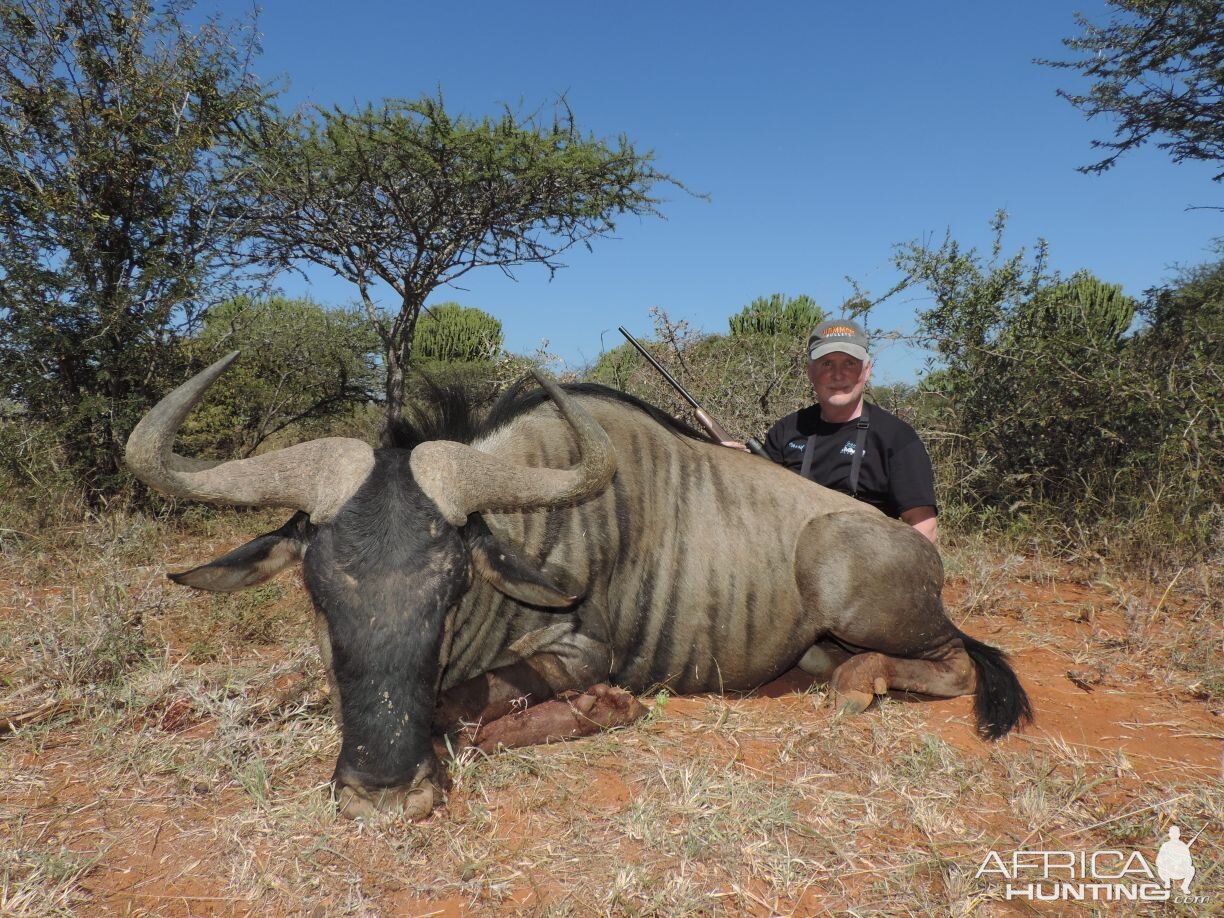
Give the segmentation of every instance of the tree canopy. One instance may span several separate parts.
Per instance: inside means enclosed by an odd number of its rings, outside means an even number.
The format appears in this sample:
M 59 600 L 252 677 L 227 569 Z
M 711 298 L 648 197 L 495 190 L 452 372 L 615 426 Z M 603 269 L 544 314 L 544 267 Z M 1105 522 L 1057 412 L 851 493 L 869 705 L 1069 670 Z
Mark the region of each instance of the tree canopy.
M 807 335 L 827 316 L 811 297 L 802 294 L 794 297 L 787 297 L 779 292 L 766 297 L 758 297 L 745 306 L 740 312 L 730 317 L 728 323 L 732 335 L 779 335 L 788 336 L 796 340 L 806 340 Z
M 489 362 L 500 352 L 503 341 L 502 324 L 498 319 L 475 307 L 465 307 L 455 302 L 446 302 L 429 307 L 419 321 L 416 337 L 417 355 L 421 360 L 439 362 Z
M 157 11 L 147 0 L 1 0 L 0 5 L 0 396 L 14 400 L 30 419 L 51 424 L 88 487 L 106 489 L 116 484 L 123 442 L 137 417 L 180 374 L 182 354 L 176 342 L 189 332 L 207 306 L 230 293 L 226 280 L 241 258 L 245 203 L 231 186 L 230 128 L 262 108 L 268 95 L 246 72 L 253 37 L 212 20 L 193 31 L 183 26 L 181 4 Z
M 210 388 L 209 398 L 185 421 L 179 441 L 193 454 L 208 451 L 224 459 L 251 455 L 268 438 L 293 425 L 306 425 L 315 431 L 375 399 L 380 391 L 379 342 L 360 308 L 328 309 L 312 301 L 275 296 L 264 299 L 237 297 L 209 310 L 199 331 L 184 343 L 192 370 L 202 369 L 232 350 L 242 350 L 242 358 Z
M 303 261 L 324 266 L 355 285 L 386 350 L 388 418 L 400 415 L 417 320 L 426 298 L 438 287 L 456 282 L 473 269 L 495 267 L 509 274 L 517 266 L 535 264 L 555 273 L 566 250 L 613 233 L 619 215 L 655 215 L 660 201 L 652 192 L 659 183 L 677 183 L 654 167 L 652 153 L 641 153 L 624 136 L 613 142 L 582 133 L 569 109 L 563 105 L 548 118 L 505 112 L 501 117 L 477 119 L 449 114 L 440 97 L 427 96 L 415 101 L 391 100 L 354 111 L 316 109 L 306 117 L 284 117 L 265 124 L 254 150 L 260 167 L 252 176 L 265 255 L 287 267 Z M 399 299 L 394 310 L 379 311 L 376 286 L 381 282 Z
M 1080 170 L 1099 173 L 1112 167 L 1121 155 L 1150 141 L 1170 152 L 1174 161 L 1199 160 L 1217 164 L 1224 162 L 1224 17 L 1218 0 L 1106 0 L 1119 14 L 1102 27 L 1094 24 L 1081 14 L 1075 16 L 1083 34 L 1063 40 L 1065 45 L 1082 56 L 1070 61 L 1039 61 L 1046 65 L 1077 70 L 1093 82 L 1086 92 L 1058 91 L 1060 95 L 1091 118 L 1103 115 L 1115 118 L 1113 140 L 1093 140 L 1093 147 L 1109 151 L 1102 159 Z M 1217 181 L 1224 180 L 1224 168 L 1213 177 Z
M 413 348 L 413 373 L 408 377 L 408 397 L 419 409 L 422 404 L 436 399 L 442 390 L 456 387 L 463 388 L 479 399 L 492 399 L 499 388 L 500 378 L 511 358 L 503 350 L 502 322 L 477 307 L 466 307 L 454 302 L 445 302 L 426 307 L 417 325 Z M 524 369 L 513 375 L 521 375 Z
M 1220 375 L 1223 272 L 1219 264 L 1189 272 L 1170 287 L 1149 291 L 1143 303 L 1083 270 L 1065 278 L 1049 270 L 1045 243 L 1005 256 L 1002 243 L 1005 221 L 1001 214 L 995 219 L 995 242 L 988 257 L 949 238 L 936 248 L 916 242 L 898 249 L 896 262 L 914 284 L 927 288 L 934 304 L 919 314 L 919 335 L 939 353 L 940 364 L 921 384 L 923 418 L 950 503 L 979 524 L 995 522 L 1011 529 L 1026 519 L 1057 523 L 1076 531 L 1102 520 L 1150 519 L 1174 545 L 1209 545 L 1219 523 L 1223 447 L 1218 406 L 1224 398 Z

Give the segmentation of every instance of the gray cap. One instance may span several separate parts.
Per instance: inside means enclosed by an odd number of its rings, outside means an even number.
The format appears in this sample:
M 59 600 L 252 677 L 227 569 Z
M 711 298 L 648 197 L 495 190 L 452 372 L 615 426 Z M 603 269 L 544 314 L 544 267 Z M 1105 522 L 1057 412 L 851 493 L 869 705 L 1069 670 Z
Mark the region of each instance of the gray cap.
M 868 339 L 863 328 L 853 320 L 839 318 L 825 321 L 814 330 L 808 340 L 808 359 L 814 361 L 827 354 L 834 352 L 843 352 L 864 361 L 868 360 Z

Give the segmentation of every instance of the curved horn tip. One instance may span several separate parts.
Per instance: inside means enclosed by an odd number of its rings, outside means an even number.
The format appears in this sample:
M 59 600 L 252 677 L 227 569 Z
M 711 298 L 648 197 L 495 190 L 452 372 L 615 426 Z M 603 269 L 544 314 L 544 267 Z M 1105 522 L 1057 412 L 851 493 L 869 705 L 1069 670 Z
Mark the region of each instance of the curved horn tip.
M 539 385 L 555 400 L 557 399 L 557 393 L 560 388 L 560 383 L 551 376 L 540 369 L 533 367 L 530 372 Z
M 124 452 L 126 466 L 141 480 L 158 490 L 174 494 L 165 487 L 164 475 L 171 456 L 174 437 L 183 420 L 203 397 L 206 391 L 230 366 L 239 357 L 240 351 L 234 350 L 183 383 L 164 397 L 143 416 L 129 435 Z
M 227 370 L 239 358 L 241 350 L 234 350 L 219 359 L 201 371 L 185 383 L 183 387 L 202 384 L 205 390 Z
M 188 391 L 195 391 L 202 395 L 219 377 L 225 373 L 241 354 L 241 350 L 234 350 L 222 357 L 187 381 L 171 393 L 167 398 L 172 399 L 181 392 Z
M 235 349 L 218 360 L 208 368 L 208 371 L 216 370 L 219 373 L 224 371 L 241 355 L 241 350 Z

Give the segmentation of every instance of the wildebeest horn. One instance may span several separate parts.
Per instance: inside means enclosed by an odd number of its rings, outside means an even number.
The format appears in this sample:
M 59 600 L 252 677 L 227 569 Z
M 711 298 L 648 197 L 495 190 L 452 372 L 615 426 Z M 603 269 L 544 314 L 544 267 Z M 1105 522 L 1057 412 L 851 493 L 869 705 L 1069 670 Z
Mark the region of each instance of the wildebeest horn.
M 535 378 L 547 392 L 573 430 L 581 456 L 579 464 L 569 470 L 512 465 L 464 444 L 432 440 L 413 449 L 410 461 L 415 480 L 439 508 L 451 525 L 462 526 L 470 513 L 486 510 L 526 510 L 577 502 L 596 495 L 606 487 L 616 471 L 616 460 L 610 439 L 597 422 L 569 398 L 560 387 L 538 372 L 532 371 Z
M 372 447 L 359 440 L 347 438 L 322 438 L 242 460 L 216 461 L 190 459 L 173 454 L 172 447 L 179 426 L 207 390 L 238 356 L 237 350 L 213 364 L 164 397 L 139 423 L 127 441 L 125 459 L 132 472 L 149 486 L 168 495 L 218 503 L 291 508 L 307 512 L 315 524 L 327 523 L 368 476 L 374 463 Z

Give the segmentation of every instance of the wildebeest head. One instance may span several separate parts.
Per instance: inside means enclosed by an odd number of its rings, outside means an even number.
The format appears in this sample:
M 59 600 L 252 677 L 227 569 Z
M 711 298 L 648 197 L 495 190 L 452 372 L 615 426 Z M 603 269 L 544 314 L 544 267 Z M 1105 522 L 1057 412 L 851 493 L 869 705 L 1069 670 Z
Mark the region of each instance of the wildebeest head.
M 503 592 L 532 605 L 562 607 L 575 600 L 493 540 L 478 514 L 483 510 L 525 510 L 580 502 L 603 491 L 615 471 L 614 454 L 605 431 L 557 386 L 537 375 L 574 434 L 582 459 L 571 469 L 528 468 L 509 465 L 465 444 L 434 440 L 406 448 L 375 449 L 354 438 L 323 438 L 243 460 L 217 462 L 188 459 L 172 453 L 173 439 L 183 420 L 237 354 L 216 363 L 165 397 L 139 424 L 127 443 L 127 464 L 146 484 L 169 495 L 227 504 L 286 507 L 299 511 L 288 524 L 202 567 L 175 576 L 176 581 L 207 590 L 233 590 L 261 582 L 295 560 L 304 559 L 306 583 L 317 610 L 326 618 L 332 668 L 341 703 L 343 740 L 334 778 L 342 813 L 361 817 L 376 809 L 401 808 L 411 815 L 424 815 L 435 804 L 441 779 L 430 736 L 445 618 L 470 586 L 473 569 Z

